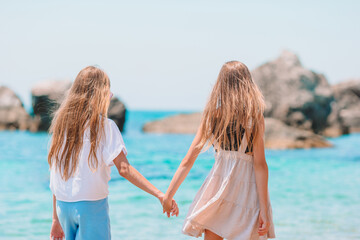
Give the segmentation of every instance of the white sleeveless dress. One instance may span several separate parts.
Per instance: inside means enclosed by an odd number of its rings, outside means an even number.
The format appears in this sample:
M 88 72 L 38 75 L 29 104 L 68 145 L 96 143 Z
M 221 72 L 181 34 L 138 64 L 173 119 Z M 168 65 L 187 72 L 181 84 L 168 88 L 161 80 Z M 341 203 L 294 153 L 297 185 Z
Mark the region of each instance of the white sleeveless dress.
M 259 226 L 258 219 L 260 210 L 254 171 L 253 164 L 253 156 L 245 153 L 247 145 L 247 141 L 244 133 L 239 151 L 232 151 L 220 150 L 215 153 L 215 163 L 205 181 L 196 195 L 194 200 L 191 205 L 182 230 L 184 234 L 196 237 L 201 237 L 205 228 L 226 239 L 233 240 L 259 240 L 271 238 L 275 238 L 274 227 L 272 217 L 272 210 L 269 197 L 268 206 L 270 226 L 268 233 L 264 236 L 259 236 L 257 232 Z

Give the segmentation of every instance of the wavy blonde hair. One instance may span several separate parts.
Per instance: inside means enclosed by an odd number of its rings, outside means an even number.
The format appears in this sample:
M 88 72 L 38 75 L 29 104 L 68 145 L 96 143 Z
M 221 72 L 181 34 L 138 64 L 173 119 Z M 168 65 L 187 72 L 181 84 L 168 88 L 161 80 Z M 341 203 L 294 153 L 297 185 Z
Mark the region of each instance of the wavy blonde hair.
M 224 64 L 221 69 L 216 82 L 206 106 L 203 112 L 201 123 L 201 139 L 198 148 L 207 145 L 207 149 L 212 143 L 217 151 L 226 146 L 227 150 L 234 151 L 240 149 L 241 137 L 241 133 L 246 134 L 249 150 L 252 151 L 252 145 L 256 140 L 259 129 L 259 123 L 263 118 L 265 104 L 263 96 L 259 89 L 253 80 L 249 71 L 245 64 L 238 61 L 231 61 Z
M 90 130 L 90 138 L 91 146 L 88 158 L 88 165 L 94 172 L 98 166 L 98 159 L 96 152 L 100 141 L 104 133 L 104 117 L 107 117 L 107 113 L 110 102 L 110 81 L 106 73 L 102 70 L 93 66 L 88 66 L 80 71 L 68 92 L 64 100 L 55 114 L 50 127 L 49 133 L 53 135 L 48 156 L 48 162 L 51 167 L 56 167 L 60 172 L 63 179 L 68 180 L 76 171 L 78 164 L 78 157 L 82 148 L 84 131 L 88 126 Z

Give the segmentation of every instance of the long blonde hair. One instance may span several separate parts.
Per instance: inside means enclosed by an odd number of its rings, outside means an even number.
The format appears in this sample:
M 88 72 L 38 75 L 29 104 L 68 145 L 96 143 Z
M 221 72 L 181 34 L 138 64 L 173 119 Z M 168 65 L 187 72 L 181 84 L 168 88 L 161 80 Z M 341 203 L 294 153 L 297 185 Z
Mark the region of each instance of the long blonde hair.
M 97 67 L 89 66 L 79 72 L 67 95 L 57 111 L 56 111 L 52 122 L 49 131 L 52 135 L 52 139 L 48 156 L 48 162 L 50 167 L 54 167 L 59 170 L 63 179 L 68 180 L 75 172 L 78 165 L 78 157 L 82 148 L 84 132 L 88 126 L 90 130 L 90 138 L 91 146 L 88 158 L 88 165 L 94 172 L 98 166 L 98 159 L 96 152 L 100 141 L 104 133 L 104 118 L 107 117 L 107 113 L 110 102 L 110 81 L 106 73 Z
M 263 96 L 259 89 L 253 80 L 249 71 L 245 64 L 238 61 L 231 61 L 224 64 L 221 69 L 216 82 L 206 106 L 203 112 L 201 123 L 201 139 L 198 148 L 207 145 L 207 149 L 212 143 L 217 151 L 225 146 L 232 151 L 239 149 L 241 141 L 241 133 L 244 132 L 250 149 L 252 150 L 252 145 L 256 140 L 259 129 L 259 122 L 263 117 L 263 113 L 265 108 L 265 104 Z

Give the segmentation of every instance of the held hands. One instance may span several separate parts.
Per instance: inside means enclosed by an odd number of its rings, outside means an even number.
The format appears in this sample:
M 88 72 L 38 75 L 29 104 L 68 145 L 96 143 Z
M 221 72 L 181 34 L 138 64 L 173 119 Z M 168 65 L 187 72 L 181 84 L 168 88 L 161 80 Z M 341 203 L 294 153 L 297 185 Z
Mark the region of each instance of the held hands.
M 50 235 L 50 240 L 61 240 L 65 238 L 65 236 L 62 228 L 59 222 L 59 221 L 54 219 L 52 223 L 52 225 Z
M 268 231 L 270 226 L 270 223 L 268 219 L 267 212 L 267 211 L 260 210 L 259 219 L 259 225 L 258 234 L 261 236 L 265 235 Z
M 179 210 L 176 201 L 174 199 L 170 199 L 166 198 L 164 194 L 162 194 L 162 195 L 159 199 L 163 207 L 163 213 L 165 213 L 166 211 L 167 217 L 168 217 L 176 215 L 177 217 L 179 214 Z

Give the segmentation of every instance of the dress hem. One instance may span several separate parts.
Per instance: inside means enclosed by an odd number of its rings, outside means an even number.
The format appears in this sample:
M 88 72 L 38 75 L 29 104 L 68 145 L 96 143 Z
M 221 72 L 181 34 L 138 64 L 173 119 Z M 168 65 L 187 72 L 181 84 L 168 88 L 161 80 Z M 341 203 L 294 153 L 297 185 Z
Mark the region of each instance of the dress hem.
M 187 219 L 185 224 L 186 226 L 186 223 L 189 223 L 192 228 L 195 229 L 198 234 L 196 235 L 194 235 L 188 232 L 184 231 L 184 229 L 182 230 L 183 234 L 194 237 L 198 238 L 203 236 L 202 235 L 204 234 L 205 230 L 208 230 L 223 238 L 227 238 L 221 233 L 220 233 L 216 230 L 215 230 L 211 227 L 206 226 L 195 221 L 190 219 Z
M 186 226 L 187 223 L 195 230 L 197 234 L 195 235 L 188 232 L 183 229 L 182 232 L 185 236 L 186 235 L 197 238 L 202 237 L 203 233 L 204 235 L 205 230 L 208 230 L 214 233 L 224 239 L 229 239 L 225 235 L 219 232 L 211 227 L 205 225 L 190 219 L 186 219 L 184 226 Z M 265 239 L 274 239 L 276 238 L 275 234 L 274 236 L 269 236 L 269 231 Z M 260 239 L 264 238 L 264 236 L 259 236 L 259 240 Z

